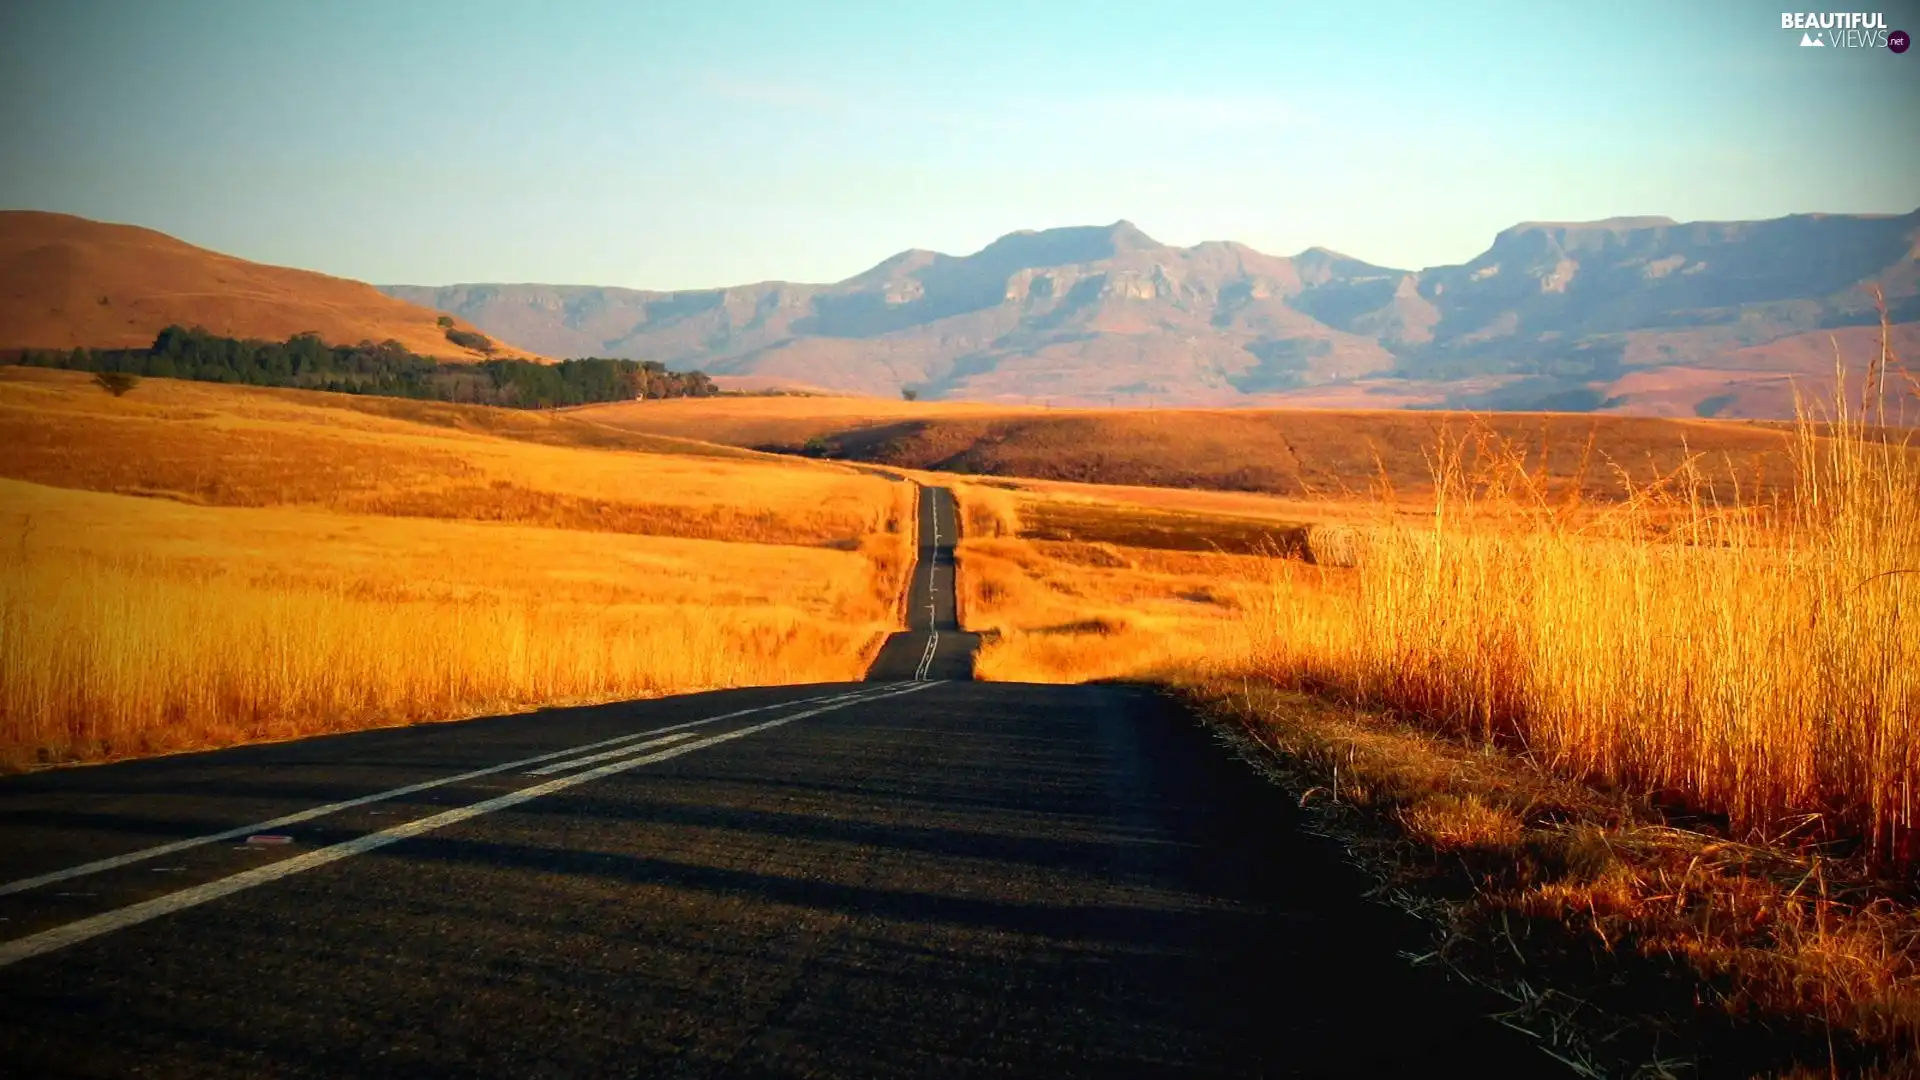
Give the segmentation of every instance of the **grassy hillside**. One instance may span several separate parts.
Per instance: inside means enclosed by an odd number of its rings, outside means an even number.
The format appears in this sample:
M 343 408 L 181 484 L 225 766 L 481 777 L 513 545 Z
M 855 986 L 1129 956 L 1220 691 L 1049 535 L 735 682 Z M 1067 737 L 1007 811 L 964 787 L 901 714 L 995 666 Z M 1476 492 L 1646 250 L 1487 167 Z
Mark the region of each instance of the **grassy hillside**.
M 567 416 L 152 380 L 115 399 L 73 373 L 0 368 L 0 585 L 0 755 L 18 762 L 109 757 L 576 701 L 728 685 L 854 679 L 896 621 L 911 527 L 911 487 L 851 470 L 613 431 Z
M 451 343 L 436 311 L 390 297 L 367 284 L 308 271 L 260 264 L 196 247 L 155 231 L 59 214 L 28 211 L 0 211 L 0 348 L 129 348 L 146 346 L 166 325 L 201 326 L 222 336 L 279 340 L 312 330 L 331 345 L 396 340 L 415 353 L 449 359 L 479 359 L 483 353 Z M 530 358 L 531 354 L 500 343 L 491 356 Z M 453 329 L 476 333 L 471 325 L 456 318 Z

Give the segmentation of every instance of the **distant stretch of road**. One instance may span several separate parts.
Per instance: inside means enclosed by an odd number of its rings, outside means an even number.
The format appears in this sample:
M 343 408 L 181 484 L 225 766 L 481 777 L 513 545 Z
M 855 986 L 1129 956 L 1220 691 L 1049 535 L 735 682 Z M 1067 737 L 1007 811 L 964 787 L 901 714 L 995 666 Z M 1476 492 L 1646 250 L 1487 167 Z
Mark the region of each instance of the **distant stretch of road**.
M 887 643 L 867 683 L 739 690 L 386 730 L 0 779 L 0 1076 L 631 1076 L 708 1077 L 1552 1075 L 1552 1061 L 1485 1017 L 1496 1005 L 1396 956 L 1419 942 L 1407 925 L 1358 897 L 1363 886 L 1328 846 L 1301 833 L 1290 802 L 1155 692 L 1127 686 L 1052 687 L 967 682 L 972 644 L 953 619 L 953 499 L 936 489 L 923 493 L 920 558 L 907 598 L 911 629 Z
M 922 487 L 919 494 L 917 559 L 907 591 L 906 608 L 907 631 L 890 636 L 868 673 L 868 681 L 971 679 L 972 657 L 978 646 L 978 635 L 963 633 L 958 622 L 954 552 L 959 527 L 956 503 L 950 489 Z

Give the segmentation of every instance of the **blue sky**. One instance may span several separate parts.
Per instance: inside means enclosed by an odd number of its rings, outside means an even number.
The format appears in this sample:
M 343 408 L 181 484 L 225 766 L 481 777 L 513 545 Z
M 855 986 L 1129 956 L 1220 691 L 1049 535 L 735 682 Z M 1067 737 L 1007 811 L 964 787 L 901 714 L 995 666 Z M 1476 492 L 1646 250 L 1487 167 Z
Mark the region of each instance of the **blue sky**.
M 966 253 L 1011 230 L 1129 219 L 1167 243 L 1233 238 L 1278 255 L 1319 244 L 1406 268 L 1466 261 L 1514 221 L 1660 213 L 1684 220 L 1758 218 L 1806 211 L 1903 212 L 1920 206 L 1920 50 L 1799 48 L 1775 1 L 1690 3 L 1030 4 L 487 3 L 479 0 L 303 3 L 51 1 L 0 6 L 0 203 L 146 225 L 231 254 L 379 282 L 536 281 L 679 289 L 771 279 L 840 280 L 908 246 Z M 1881 2 L 1888 26 L 1920 31 L 1920 1 Z

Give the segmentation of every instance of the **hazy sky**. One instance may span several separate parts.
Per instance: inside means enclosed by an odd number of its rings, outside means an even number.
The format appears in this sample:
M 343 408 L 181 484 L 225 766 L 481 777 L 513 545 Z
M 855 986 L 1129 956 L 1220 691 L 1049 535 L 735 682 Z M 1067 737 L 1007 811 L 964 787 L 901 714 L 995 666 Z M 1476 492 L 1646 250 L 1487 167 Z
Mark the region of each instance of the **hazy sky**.
M 1233 238 L 1278 255 L 1318 244 L 1407 269 L 1469 260 L 1514 221 L 1660 213 L 1680 219 L 1767 217 L 1802 211 L 1903 212 L 1920 206 L 1920 50 L 1801 48 L 1775 2 L 1270 3 L 828 3 L 348 2 L 8 0 L 0 6 L 0 206 L 51 209 L 149 226 L 231 254 L 380 282 L 534 281 L 680 288 L 770 280 L 840 280 L 908 246 L 966 253 L 1011 230 L 1129 219 L 1167 243 Z M 1920 31 L 1917 0 L 1877 5 L 1890 28 Z

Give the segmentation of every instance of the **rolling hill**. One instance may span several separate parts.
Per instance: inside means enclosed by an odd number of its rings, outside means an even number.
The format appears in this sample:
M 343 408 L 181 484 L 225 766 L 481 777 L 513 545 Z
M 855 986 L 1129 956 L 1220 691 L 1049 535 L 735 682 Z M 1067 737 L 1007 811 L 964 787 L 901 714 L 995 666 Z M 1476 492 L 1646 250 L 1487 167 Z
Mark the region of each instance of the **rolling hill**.
M 836 284 L 763 283 L 715 290 L 656 292 L 586 286 L 515 285 L 385 286 L 391 296 L 458 314 L 498 337 L 540 352 L 643 357 L 711 372 L 888 396 L 913 387 L 925 397 L 1062 404 L 1313 405 L 1622 411 L 1670 415 L 1780 417 L 1791 405 L 1790 379 L 1831 383 L 1833 337 L 1859 366 L 1878 351 L 1868 282 L 1884 287 L 1897 328 L 1896 352 L 1920 347 L 1920 211 L 1902 215 L 1801 215 L 1768 221 L 1681 224 L 1665 218 L 1618 218 L 1586 223 L 1522 223 L 1500 233 L 1486 252 L 1465 264 L 1410 271 L 1378 266 L 1319 247 L 1281 258 L 1225 241 L 1182 248 L 1161 244 L 1130 223 L 1012 233 L 966 257 L 911 249 Z
M 1716 496 L 1732 497 L 1736 477 L 1749 496 L 1791 477 L 1791 425 L 1771 422 L 1505 412 L 1485 418 L 1430 410 L 1041 408 L 964 402 L 921 402 L 845 397 L 841 398 L 717 398 L 595 404 L 569 415 L 602 427 L 658 437 L 693 438 L 749 449 L 829 458 L 909 469 L 1097 485 L 1256 493 L 1276 497 L 1344 500 L 1369 495 L 1382 480 L 1401 495 L 1423 496 L 1433 489 L 1433 451 L 1442 442 L 1477 456 L 1481 439 L 1504 441 L 1557 485 L 1579 475 L 1585 495 L 1604 501 L 1620 497 L 1623 476 L 1642 486 L 1670 476 L 1690 457 Z
M 385 295 L 370 285 L 303 270 L 257 264 L 197 247 L 153 230 L 37 211 L 0 211 L 0 348 L 125 348 L 147 345 L 168 324 L 197 325 L 226 336 L 277 340 L 312 330 L 332 345 L 396 339 L 415 353 L 455 360 L 479 360 L 483 354 L 453 345 L 436 321 L 440 313 Z M 519 349 L 503 345 L 493 356 L 529 356 Z M 456 320 L 456 329 L 473 329 L 471 324 Z

